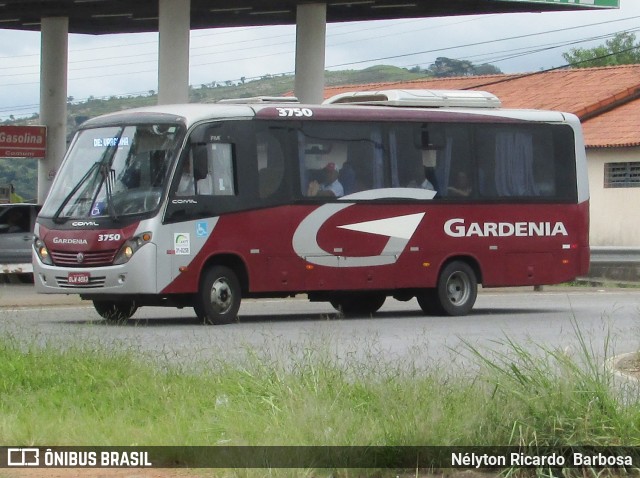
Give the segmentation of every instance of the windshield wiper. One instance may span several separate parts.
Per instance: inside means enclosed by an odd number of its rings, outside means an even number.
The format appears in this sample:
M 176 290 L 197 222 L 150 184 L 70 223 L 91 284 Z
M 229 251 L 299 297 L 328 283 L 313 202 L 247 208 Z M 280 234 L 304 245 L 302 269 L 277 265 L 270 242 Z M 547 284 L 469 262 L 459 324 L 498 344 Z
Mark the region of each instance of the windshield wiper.
M 109 213 L 110 218 L 116 221 L 120 220 L 115 210 L 113 203 L 113 185 L 116 179 L 115 176 L 115 170 L 111 168 L 107 163 L 103 163 L 100 169 L 103 179 L 105 186 L 106 195 L 107 203 L 107 209 Z
M 60 206 L 56 211 L 53 217 L 53 221 L 57 223 L 62 223 L 63 221 L 59 219 L 61 214 L 71 199 L 79 190 L 88 179 L 91 178 L 94 172 L 98 167 L 101 163 L 96 161 L 89 169 L 76 185 L 63 200 Z
M 107 203 L 107 208 L 109 209 L 110 217 L 115 220 L 119 219 L 112 204 L 112 186 L 115 181 L 115 171 L 110 168 L 111 162 L 118 148 L 117 146 L 119 142 L 123 130 L 122 128 L 116 137 L 116 146 L 107 148 L 102 155 L 100 161 L 94 163 L 71 191 L 64 199 L 59 207 L 53 217 L 54 222 L 61 223 L 60 216 L 62 212 L 73 197 L 88 180 L 93 177 L 94 171 L 98 168 L 106 185 Z M 102 185 L 102 181 L 97 190 L 98 192 Z M 113 174 L 113 179 L 110 178 Z

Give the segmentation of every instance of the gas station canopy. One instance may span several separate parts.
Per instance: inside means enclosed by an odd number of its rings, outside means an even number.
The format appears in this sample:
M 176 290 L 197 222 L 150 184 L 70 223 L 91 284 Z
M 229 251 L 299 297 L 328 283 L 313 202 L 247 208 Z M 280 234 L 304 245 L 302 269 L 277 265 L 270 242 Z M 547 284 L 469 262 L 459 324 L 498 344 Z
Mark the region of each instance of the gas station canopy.
M 41 31 L 41 18 L 54 17 L 68 17 L 70 33 L 93 34 L 124 33 L 158 31 L 159 1 L 137 0 L 0 0 L 0 29 L 9 29 Z M 614 8 L 619 6 L 619 0 L 330 0 L 326 5 L 327 22 L 338 22 L 496 13 L 550 11 L 596 8 Z M 264 0 L 191 0 L 191 29 L 261 25 L 295 24 L 297 5 L 311 3 L 303 0 L 281 0 L 277 2 Z

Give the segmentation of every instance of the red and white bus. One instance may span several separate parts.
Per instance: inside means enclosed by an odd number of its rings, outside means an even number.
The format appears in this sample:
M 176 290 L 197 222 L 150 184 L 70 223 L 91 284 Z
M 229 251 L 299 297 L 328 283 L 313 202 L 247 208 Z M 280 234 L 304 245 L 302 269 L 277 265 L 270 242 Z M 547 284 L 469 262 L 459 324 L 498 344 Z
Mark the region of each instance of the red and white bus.
M 158 106 L 110 114 L 87 121 L 76 134 L 36 223 L 33 260 L 36 289 L 41 293 L 80 294 L 107 320 L 125 320 L 141 306 L 193 307 L 202 321 L 218 324 L 236 321 L 241 298 L 282 297 L 306 294 L 311 301 L 327 301 L 346 314 L 373 314 L 389 296 L 404 301 L 415 297 L 426 314 L 466 315 L 474 305 L 478 287 L 525 286 L 560 283 L 587 273 L 589 261 L 587 168 L 581 128 L 576 116 L 559 112 L 503 109 L 495 96 L 477 91 L 392 90 L 341 95 L 319 105 L 302 105 L 287 99 L 253 99 L 215 104 Z

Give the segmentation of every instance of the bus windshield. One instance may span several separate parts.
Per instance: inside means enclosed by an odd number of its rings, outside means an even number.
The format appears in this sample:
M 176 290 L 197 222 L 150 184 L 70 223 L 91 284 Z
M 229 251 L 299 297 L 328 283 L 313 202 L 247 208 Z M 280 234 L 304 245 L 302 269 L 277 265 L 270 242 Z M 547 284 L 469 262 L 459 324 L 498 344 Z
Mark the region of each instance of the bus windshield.
M 158 206 L 171 169 L 170 165 L 182 134 L 180 126 L 161 124 L 138 125 L 105 127 L 82 130 L 76 138 L 44 204 L 41 215 L 62 222 L 72 218 L 88 218 L 109 217 L 116 220 L 121 216 L 144 214 L 155 210 Z

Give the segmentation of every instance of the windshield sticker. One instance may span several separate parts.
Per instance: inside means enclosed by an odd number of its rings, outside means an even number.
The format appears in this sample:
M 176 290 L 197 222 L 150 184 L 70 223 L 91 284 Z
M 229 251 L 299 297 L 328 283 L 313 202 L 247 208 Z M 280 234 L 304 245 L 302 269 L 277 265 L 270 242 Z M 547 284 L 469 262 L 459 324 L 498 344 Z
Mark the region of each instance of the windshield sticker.
M 174 233 L 174 250 L 176 255 L 190 255 L 190 233 Z
M 105 210 L 105 205 L 104 201 L 96 201 L 93 207 L 92 207 L 90 215 L 93 216 L 102 216 Z
M 201 221 L 196 223 L 196 233 L 197 237 L 207 237 L 208 233 L 208 225 L 206 221 Z
M 95 138 L 93 141 L 93 147 L 104 147 L 125 146 L 129 146 L 130 142 L 129 137 L 120 137 L 122 138 L 114 137 L 110 137 L 106 138 Z

